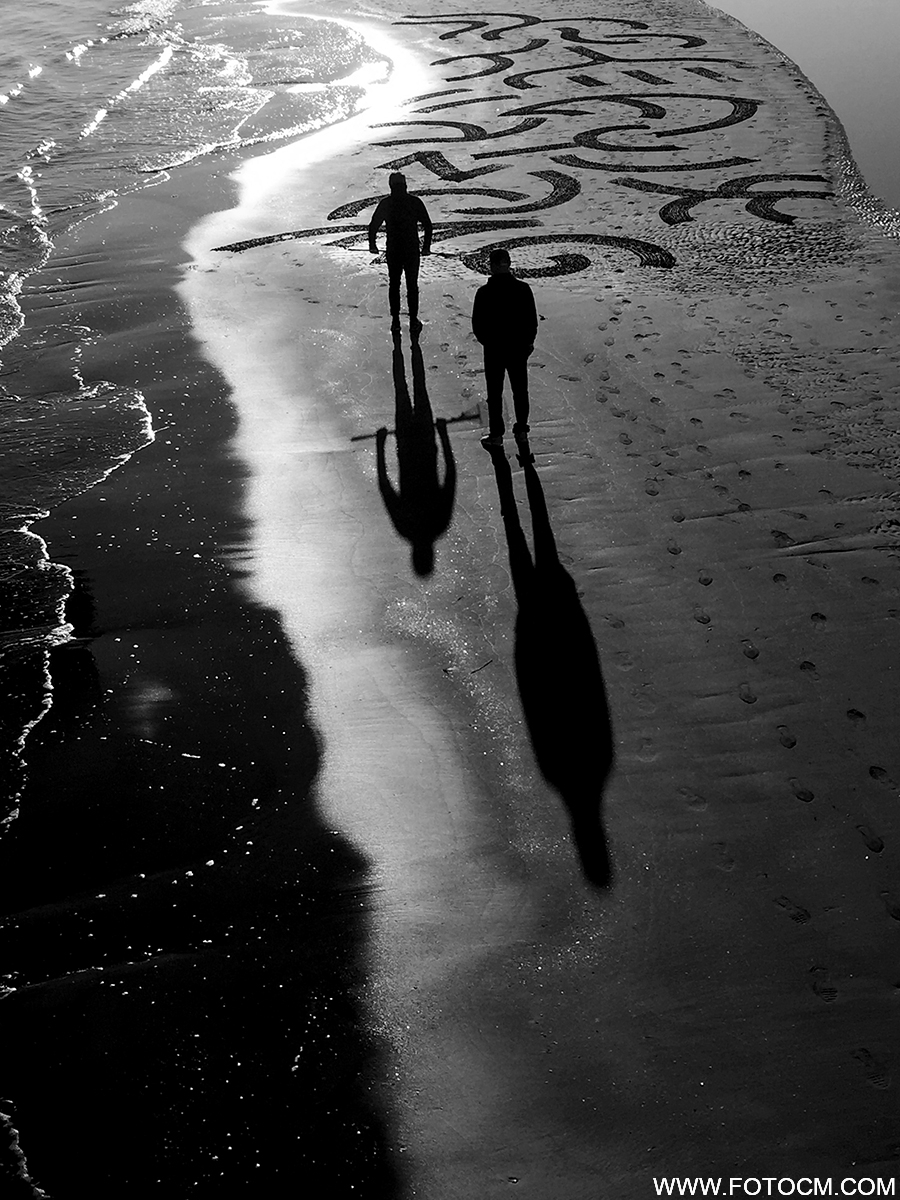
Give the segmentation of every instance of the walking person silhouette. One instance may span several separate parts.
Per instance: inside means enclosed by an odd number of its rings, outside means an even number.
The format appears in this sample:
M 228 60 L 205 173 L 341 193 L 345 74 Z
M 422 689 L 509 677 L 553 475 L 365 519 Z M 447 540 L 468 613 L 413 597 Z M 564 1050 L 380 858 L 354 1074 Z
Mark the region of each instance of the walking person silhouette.
M 503 412 L 503 392 L 505 376 L 509 376 L 515 414 L 513 434 L 524 457 L 531 461 L 527 440 L 530 406 L 528 389 L 527 360 L 533 350 L 538 327 L 538 317 L 531 286 L 513 276 L 510 257 L 506 249 L 496 248 L 489 255 L 491 278 L 476 291 L 472 314 L 472 326 L 475 337 L 483 346 L 485 379 L 489 419 L 489 433 L 480 440 L 487 450 L 501 448 L 505 431 Z
M 419 292 L 418 279 L 420 256 L 430 254 L 433 226 L 423 202 L 418 196 L 408 193 L 406 178 L 401 172 L 393 172 L 389 177 L 390 194 L 380 200 L 375 209 L 368 228 L 369 252 L 378 254 L 376 238 L 382 224 L 386 226 L 386 253 L 389 283 L 389 306 L 392 319 L 391 330 L 396 333 L 400 328 L 400 277 L 405 274 L 411 336 L 417 337 L 423 327 L 418 317 Z M 424 234 L 420 252 L 418 225 L 423 227 Z

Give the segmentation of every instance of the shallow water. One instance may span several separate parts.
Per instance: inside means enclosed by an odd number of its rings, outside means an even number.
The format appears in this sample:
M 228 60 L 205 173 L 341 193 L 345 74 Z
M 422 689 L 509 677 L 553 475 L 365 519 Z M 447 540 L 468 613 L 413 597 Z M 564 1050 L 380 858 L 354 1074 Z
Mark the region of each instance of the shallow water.
M 841 0 L 711 0 L 710 6 L 725 11 L 753 29 L 791 58 L 822 92 L 844 126 L 855 159 L 871 191 L 893 207 L 900 209 L 900 139 L 897 134 L 896 115 L 900 107 L 900 75 L 896 67 L 897 50 L 900 45 L 900 5 L 894 0 L 859 0 L 851 5 Z
M 189 163 L 224 150 L 282 142 L 351 114 L 364 98 L 367 79 L 381 59 L 354 30 L 333 21 L 293 15 L 241 0 L 215 0 L 197 5 L 176 0 L 141 0 L 121 7 L 107 0 L 50 0 L 38 6 L 19 3 L 0 5 L 0 236 L 0 532 L 5 544 L 0 575 L 3 649 L 51 625 L 63 632 L 61 604 L 67 589 L 64 573 L 34 569 L 28 604 L 23 599 L 21 566 L 33 563 L 35 540 L 25 532 L 28 522 L 99 481 L 152 437 L 151 420 L 140 393 L 81 375 L 85 350 L 97 333 L 71 318 L 79 287 L 65 277 L 43 278 L 39 289 L 53 296 L 55 320 L 39 332 L 25 326 L 20 297 L 33 275 L 47 265 L 60 238 L 78 224 L 112 208 L 126 195 L 159 185 Z M 51 397 L 36 362 L 50 349 L 69 362 L 67 377 L 54 380 Z M 15 603 L 6 592 L 15 586 Z

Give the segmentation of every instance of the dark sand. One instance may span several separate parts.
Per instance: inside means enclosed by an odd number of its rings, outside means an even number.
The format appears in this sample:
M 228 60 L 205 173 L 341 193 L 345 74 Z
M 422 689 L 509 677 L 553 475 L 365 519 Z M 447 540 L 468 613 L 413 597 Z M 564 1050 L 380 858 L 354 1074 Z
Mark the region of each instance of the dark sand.
M 711 191 L 722 179 L 696 162 L 751 157 L 743 173 L 819 175 L 776 203 L 795 223 L 763 219 L 741 198 L 704 200 L 687 223 L 660 219 L 666 196 L 534 153 L 473 184 L 547 195 L 534 169 L 577 174 L 581 194 L 534 214 L 560 244 L 513 251 L 522 270 L 547 266 L 547 253 L 585 252 L 592 267 L 533 280 L 543 321 L 532 369 L 534 470 L 483 453 L 480 418 L 448 425 L 457 483 L 452 526 L 437 540 L 435 572 L 417 576 L 395 515 L 383 508 L 374 430 L 395 424 L 404 386 L 445 419 L 472 412 L 480 397 L 480 359 L 467 325 L 477 274 L 437 254 L 424 268 L 421 359 L 403 337 L 399 364 L 387 331 L 384 267 L 316 236 L 222 255 L 213 246 L 325 225 L 332 208 L 383 192 L 384 164 L 416 147 L 369 145 L 416 130 L 351 131 L 282 155 L 244 183 L 243 205 L 193 229 L 184 299 L 216 374 L 190 346 L 165 243 L 192 219 L 182 196 L 158 189 L 76 238 L 87 323 L 108 331 L 84 373 L 144 386 L 160 435 L 123 470 L 40 526 L 54 557 L 77 570 L 76 642 L 52 652 L 55 705 L 27 739 L 29 786 L 0 850 L 15 991 L 4 1005 L 15 1032 L 4 1081 L 32 1174 L 50 1194 L 143 1195 L 263 1194 L 573 1198 L 652 1196 L 654 1175 L 894 1177 L 900 1157 L 895 1080 L 898 933 L 896 679 L 889 667 L 900 611 L 897 563 L 897 245 L 859 214 L 860 192 L 821 99 L 766 49 L 699 4 L 627 5 L 628 18 L 709 40 L 701 54 L 743 61 L 735 91 L 762 102 L 754 117 L 695 138 L 678 179 Z M 535 26 L 500 43 L 425 22 L 393 29 L 416 62 L 520 46 Z M 570 232 L 638 237 L 675 256 L 674 268 L 638 267 L 630 250 L 565 241 Z M 705 92 L 711 81 L 662 65 L 678 86 L 616 80 L 623 90 Z M 568 137 L 563 121 L 498 142 L 512 148 Z M 432 86 L 502 92 L 498 74 L 447 84 L 436 67 Z M 515 64 L 534 69 L 565 61 L 559 39 Z M 429 119 L 497 122 L 491 102 Z M 437 218 L 498 199 L 428 199 Z M 488 231 L 434 247 L 455 255 L 504 236 Z M 563 71 L 521 104 L 574 92 Z M 446 187 L 419 164 L 408 168 L 412 188 Z M 441 150 L 473 170 L 480 144 Z M 389 439 L 384 466 L 396 483 L 396 439 Z

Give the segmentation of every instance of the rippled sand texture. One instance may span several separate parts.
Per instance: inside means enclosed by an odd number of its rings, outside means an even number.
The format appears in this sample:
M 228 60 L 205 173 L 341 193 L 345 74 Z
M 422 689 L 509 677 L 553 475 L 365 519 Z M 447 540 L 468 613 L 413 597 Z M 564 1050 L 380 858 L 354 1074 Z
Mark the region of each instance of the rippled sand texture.
M 443 2 L 374 20 L 427 69 L 431 83 L 308 165 L 297 155 L 193 237 L 194 271 L 186 290 L 204 345 L 234 386 L 258 549 L 247 585 L 277 609 L 311 669 L 313 703 L 327 749 L 321 800 L 374 863 L 373 1024 L 394 1050 L 386 1092 L 397 1111 L 413 1193 L 431 1198 L 507 1195 L 513 1182 L 538 1197 L 646 1196 L 654 1174 L 887 1173 L 896 1161 L 895 950 L 900 920 L 896 644 L 899 617 L 897 235 L 866 201 L 834 120 L 816 92 L 768 46 L 697 2 L 600 4 L 594 17 L 567 1 L 480 15 Z M 487 419 L 469 313 L 490 246 L 508 246 L 518 273 L 534 285 L 542 321 L 532 367 L 534 469 L 478 446 Z M 384 266 L 367 259 L 365 222 L 394 169 L 402 169 L 436 220 L 435 253 L 422 269 L 422 345 L 390 344 Z M 439 480 L 455 469 L 455 508 L 449 529 L 434 521 L 435 570 L 416 575 L 395 511 L 381 505 L 400 453 Z M 418 440 L 389 437 L 381 458 L 375 430 L 400 426 L 405 391 L 419 402 Z

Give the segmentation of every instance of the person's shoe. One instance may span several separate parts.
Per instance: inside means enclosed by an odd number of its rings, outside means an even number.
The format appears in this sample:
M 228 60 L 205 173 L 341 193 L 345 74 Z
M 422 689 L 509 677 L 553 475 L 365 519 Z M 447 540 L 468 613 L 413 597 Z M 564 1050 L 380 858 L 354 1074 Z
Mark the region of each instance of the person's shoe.
M 531 451 L 528 439 L 528 426 L 521 427 L 515 426 L 513 430 L 513 435 L 516 443 L 517 451 L 517 460 L 522 466 L 535 462 L 534 456 Z
M 502 448 L 503 443 L 503 439 L 502 435 L 492 435 L 488 434 L 481 438 L 481 444 L 485 449 L 490 450 Z
M 410 332 L 411 336 L 416 337 L 420 334 L 423 328 L 422 322 L 416 318 L 410 319 Z

